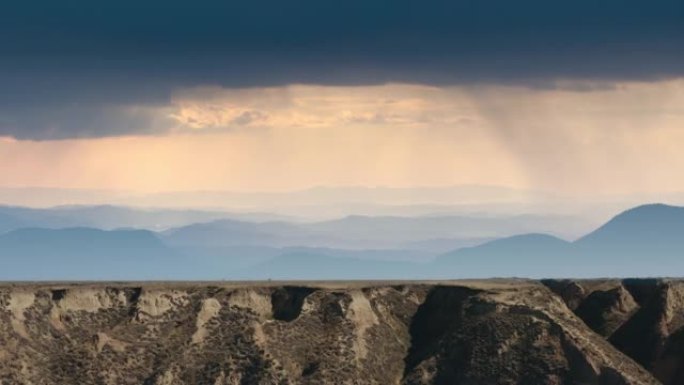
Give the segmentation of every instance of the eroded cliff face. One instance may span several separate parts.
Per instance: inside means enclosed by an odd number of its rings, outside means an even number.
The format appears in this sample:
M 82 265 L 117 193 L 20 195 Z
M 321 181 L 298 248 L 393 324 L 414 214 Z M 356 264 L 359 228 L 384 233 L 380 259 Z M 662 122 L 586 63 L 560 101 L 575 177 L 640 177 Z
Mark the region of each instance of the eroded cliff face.
M 684 282 L 676 280 L 654 279 L 626 279 L 628 280 L 544 281 L 547 286 L 563 297 L 569 306 L 574 306 L 575 313 L 591 328 L 606 338 L 615 347 L 635 360 L 666 385 L 677 385 L 684 384 Z M 579 287 L 579 290 L 572 289 L 575 295 L 567 295 L 568 287 Z
M 658 384 L 649 373 L 592 330 L 566 306 L 565 302 L 542 284 L 534 282 L 481 281 L 434 284 L 327 284 L 302 286 L 268 285 L 152 284 L 140 286 L 120 284 L 84 285 L 6 285 L 0 288 L 0 383 L 14 384 L 384 384 Z M 617 293 L 619 314 L 638 314 L 645 306 L 618 299 L 625 293 Z M 667 326 L 680 323 L 678 316 L 668 315 Z M 616 321 L 626 326 L 628 322 L 609 320 L 607 330 L 612 329 Z

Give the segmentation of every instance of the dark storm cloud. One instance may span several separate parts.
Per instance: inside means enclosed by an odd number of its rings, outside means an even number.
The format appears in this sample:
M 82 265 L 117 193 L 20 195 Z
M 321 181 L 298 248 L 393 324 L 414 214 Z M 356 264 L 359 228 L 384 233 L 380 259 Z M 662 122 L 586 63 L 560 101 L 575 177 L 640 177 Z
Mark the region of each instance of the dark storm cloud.
M 555 79 L 612 80 L 648 80 L 681 76 L 684 68 L 684 3 L 680 0 L 567 0 L 410 1 L 398 0 L 304 1 L 261 0 L 249 1 L 122 1 L 102 2 L 65 0 L 56 2 L 30 1 L 3 3 L 0 14 L 0 135 L 39 139 L 81 136 L 104 136 L 147 131 L 144 121 L 119 127 L 106 113 L 98 126 L 97 113 L 131 105 L 166 105 L 173 89 L 204 84 L 232 87 L 268 86 L 295 83 L 337 84 L 372 84 L 394 81 L 439 84 L 512 83 L 544 88 Z M 33 106 L 49 112 L 28 117 Z M 69 105 L 70 119 L 61 118 Z M 87 117 L 78 123 L 80 113 Z

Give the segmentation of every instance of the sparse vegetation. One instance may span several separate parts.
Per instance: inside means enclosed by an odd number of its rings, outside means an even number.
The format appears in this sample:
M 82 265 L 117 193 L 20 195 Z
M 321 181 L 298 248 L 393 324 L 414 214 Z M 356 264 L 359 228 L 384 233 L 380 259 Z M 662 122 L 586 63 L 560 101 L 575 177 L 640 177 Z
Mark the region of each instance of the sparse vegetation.
M 575 300 L 595 318 L 605 314 L 606 323 L 619 331 L 631 322 L 611 315 L 613 310 L 624 308 L 614 302 L 630 294 L 630 290 L 614 290 L 613 283 L 597 284 L 578 283 L 582 298 L 560 298 L 536 281 L 494 280 L 434 283 L 330 283 L 281 286 L 275 283 L 247 286 L 225 284 L 69 285 L 8 285 L 0 289 L 0 380 L 10 384 L 143 384 L 160 385 L 205 384 L 220 385 L 325 384 L 659 384 L 649 373 L 609 344 L 607 340 L 591 331 L 562 301 Z M 669 352 L 677 352 L 672 344 L 682 339 L 675 332 L 668 342 Z M 544 282 L 556 290 L 570 283 Z M 646 366 L 662 378 L 662 366 Z M 628 333 L 615 331 L 610 338 Z

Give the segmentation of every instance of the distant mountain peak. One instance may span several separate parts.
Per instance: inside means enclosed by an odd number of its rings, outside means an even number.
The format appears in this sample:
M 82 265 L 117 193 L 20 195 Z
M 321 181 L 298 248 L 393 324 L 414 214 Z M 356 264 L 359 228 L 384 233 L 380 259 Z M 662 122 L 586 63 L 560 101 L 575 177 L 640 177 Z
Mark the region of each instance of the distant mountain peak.
M 651 203 L 637 206 L 626 210 L 619 214 L 614 217 L 614 219 L 624 217 L 628 217 L 638 215 L 651 215 L 675 213 L 684 214 L 684 207 L 671 205 L 660 203 Z
M 618 243 L 626 244 L 643 243 L 661 243 L 675 241 L 679 239 L 684 239 L 684 207 L 668 205 L 660 203 L 655 203 L 638 206 L 624 211 L 614 217 L 602 226 L 576 241 L 577 244 L 600 243 L 608 243 L 614 245 Z
M 496 239 L 477 246 L 459 249 L 448 253 L 445 255 L 453 255 L 457 254 L 484 251 L 488 252 L 501 250 L 502 251 L 512 251 L 516 250 L 533 251 L 541 248 L 558 247 L 563 247 L 569 245 L 570 243 L 562 239 L 549 234 L 541 233 L 529 233 L 527 234 L 521 234 L 503 238 Z

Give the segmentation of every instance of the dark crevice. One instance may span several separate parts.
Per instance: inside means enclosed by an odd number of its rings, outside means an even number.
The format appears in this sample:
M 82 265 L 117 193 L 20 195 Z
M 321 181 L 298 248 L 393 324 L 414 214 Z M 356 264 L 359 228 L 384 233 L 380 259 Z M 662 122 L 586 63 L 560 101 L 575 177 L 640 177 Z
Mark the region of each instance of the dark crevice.
M 318 370 L 320 366 L 320 362 L 310 362 L 302 371 L 301 376 L 303 377 L 307 377 L 313 374 Z
M 142 384 L 145 385 L 154 385 L 157 383 L 158 373 L 155 372 L 155 373 L 144 379 Z
M 580 284 L 572 280 L 560 279 L 544 279 L 540 282 L 553 292 L 562 298 L 568 307 L 573 310 L 580 306 L 586 295 L 585 290 Z
M 129 308 L 128 312 L 130 317 L 131 316 L 135 315 L 137 311 L 137 304 L 140 297 L 142 293 L 142 288 L 138 287 L 133 287 L 135 288 L 130 288 L 125 290 L 127 301 Z
M 662 282 L 658 279 L 652 278 L 654 279 L 623 279 L 622 284 L 640 306 L 643 306 L 651 300 L 656 294 Z
M 599 384 L 604 385 L 629 385 L 630 383 L 626 380 L 622 374 L 615 369 L 610 367 L 603 367 L 599 379 Z
M 437 286 L 430 290 L 424 301 L 418 308 L 412 320 L 410 327 L 411 344 L 405 360 L 404 376 L 408 375 L 413 369 L 429 356 L 433 355 L 440 350 L 440 342 L 444 340 L 445 335 L 458 326 L 463 316 L 464 306 L 468 298 L 476 295 L 480 291 L 462 287 Z
M 56 302 L 62 300 L 66 295 L 67 290 L 65 289 L 53 289 L 55 290 L 51 290 L 51 297 L 52 301 Z
M 136 288 L 131 288 L 126 290 L 126 295 L 128 303 L 133 304 L 137 303 L 142 293 L 142 288 L 138 287 L 134 287 Z
M 342 320 L 344 317 L 344 311 L 342 307 L 341 303 L 347 299 L 349 299 L 349 296 L 343 293 L 330 293 L 323 298 L 321 302 L 321 312 L 322 318 L 325 323 L 337 322 Z
M 664 335 L 661 329 L 665 312 L 666 300 L 663 293 L 657 295 L 646 303 L 626 322 L 610 336 L 609 341 L 618 349 L 642 365 L 647 368 L 651 368 L 659 353 L 660 349 L 664 342 Z
M 294 320 L 300 315 L 303 304 L 307 296 L 316 291 L 316 289 L 307 287 L 286 286 L 276 289 L 271 293 L 271 301 L 273 317 L 277 320 L 289 322 Z
M 662 354 L 654 365 L 652 373 L 665 384 L 684 384 L 684 328 L 680 328 L 670 334 L 663 349 Z
M 632 301 L 631 294 L 621 286 L 606 290 L 597 290 L 593 292 L 579 305 L 575 311 L 576 315 L 582 319 L 592 330 L 605 337 L 609 336 L 623 324 L 631 316 L 631 312 L 635 312 L 637 305 Z M 627 310 L 628 305 L 631 308 L 629 313 L 622 314 L 621 311 Z
M 603 384 L 599 382 L 598 375 L 592 365 L 587 359 L 586 355 L 579 350 L 573 343 L 568 340 L 567 336 L 561 333 L 561 345 L 564 354 L 567 358 L 568 362 L 569 370 L 568 376 L 572 383 L 591 385 Z

